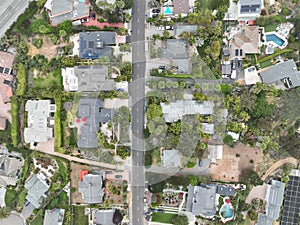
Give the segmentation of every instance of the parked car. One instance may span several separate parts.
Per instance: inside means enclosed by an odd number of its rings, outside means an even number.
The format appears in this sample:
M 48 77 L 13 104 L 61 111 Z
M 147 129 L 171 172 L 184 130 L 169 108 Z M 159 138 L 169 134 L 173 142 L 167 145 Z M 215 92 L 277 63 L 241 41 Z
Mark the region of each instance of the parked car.
M 160 13 L 160 9 L 152 9 L 152 12 L 155 13 Z
M 159 14 L 152 14 L 152 18 L 154 18 L 158 17 Z
M 94 20 L 96 19 L 96 14 L 95 13 L 91 13 L 91 17 L 93 21 Z
M 164 70 L 166 69 L 166 66 L 159 66 L 159 69 Z
M 116 180 L 117 179 L 121 179 L 122 177 L 122 175 L 115 175 Z
M 81 19 L 81 21 L 82 23 L 87 22 L 90 20 L 87 18 L 83 18 L 85 19 Z
M 172 26 L 165 26 L 165 29 L 168 30 L 173 30 L 175 28 Z
M 199 160 L 199 167 L 202 167 L 203 166 L 203 162 L 200 158 Z
M 236 70 L 232 70 L 231 79 L 236 79 Z
M 255 67 L 250 67 L 248 70 L 248 72 L 251 72 L 255 70 Z
M 164 31 L 166 29 L 162 26 L 158 26 L 157 29 L 159 31 Z
M 124 89 L 122 88 L 118 88 L 117 91 L 120 92 L 124 92 Z
M 230 78 L 230 75 L 222 75 L 222 78 L 226 78 L 224 79 L 229 78 Z
M 236 61 L 232 61 L 232 70 L 236 70 L 236 65 L 237 67 Z

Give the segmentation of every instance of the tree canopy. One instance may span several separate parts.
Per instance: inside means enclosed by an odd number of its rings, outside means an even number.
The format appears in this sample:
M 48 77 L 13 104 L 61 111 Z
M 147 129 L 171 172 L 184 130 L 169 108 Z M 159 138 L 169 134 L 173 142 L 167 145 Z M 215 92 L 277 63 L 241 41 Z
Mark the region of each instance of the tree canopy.
M 189 223 L 189 221 L 187 217 L 185 216 L 180 215 L 176 215 L 172 220 L 173 225 L 188 225 Z

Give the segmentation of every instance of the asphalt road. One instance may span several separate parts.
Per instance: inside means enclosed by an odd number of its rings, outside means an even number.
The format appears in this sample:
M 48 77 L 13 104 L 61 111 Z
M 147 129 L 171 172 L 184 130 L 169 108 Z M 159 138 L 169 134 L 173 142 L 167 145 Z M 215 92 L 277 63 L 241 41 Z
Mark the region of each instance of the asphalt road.
M 132 106 L 131 110 L 132 120 L 132 139 L 131 162 L 131 171 L 130 175 L 132 196 L 131 198 L 130 215 L 130 225 L 140 225 L 144 224 L 144 201 L 143 203 L 145 185 L 144 162 L 144 139 L 143 135 L 144 123 L 144 114 L 145 82 L 145 69 L 146 65 L 145 60 L 145 19 L 146 1 L 134 0 L 132 12 L 132 82 L 130 86 L 130 94 Z
M 30 0 L 0 0 L 0 39 L 10 27 L 13 23 L 15 21 L 16 21 L 20 14 L 21 15 L 23 13 L 28 6 Z

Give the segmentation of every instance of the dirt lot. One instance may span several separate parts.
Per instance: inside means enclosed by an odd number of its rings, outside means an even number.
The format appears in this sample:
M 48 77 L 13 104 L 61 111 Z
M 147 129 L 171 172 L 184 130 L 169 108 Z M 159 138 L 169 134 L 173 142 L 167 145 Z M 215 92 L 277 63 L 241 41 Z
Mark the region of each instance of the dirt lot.
M 43 46 L 39 49 L 38 49 L 30 42 L 26 42 L 26 44 L 29 50 L 28 54 L 31 56 L 33 56 L 39 54 L 43 55 L 49 60 L 56 57 L 57 53 L 56 48 L 58 47 L 62 47 L 68 45 L 67 43 L 62 43 L 58 45 L 54 45 L 49 37 L 45 36 L 43 38 Z
M 76 163 L 71 162 L 70 166 L 71 170 L 71 175 L 70 173 L 71 179 L 71 189 L 75 187 L 77 191 L 73 192 L 71 190 L 71 202 L 74 203 L 82 203 L 82 197 L 81 193 L 78 192 L 78 182 L 80 178 L 80 171 L 83 170 L 90 170 L 88 171 L 94 170 L 98 170 L 102 168 L 98 167 L 93 167 Z
M 257 148 L 248 147 L 239 143 L 233 148 L 228 147 L 230 146 L 224 145 L 223 150 L 223 160 L 217 160 L 217 163 L 215 165 L 211 165 L 210 171 L 211 173 L 211 178 L 224 181 L 229 181 L 238 182 L 240 173 L 243 169 L 250 168 L 254 168 L 256 164 L 263 160 L 263 151 Z M 250 160 L 253 160 L 253 163 L 250 163 Z

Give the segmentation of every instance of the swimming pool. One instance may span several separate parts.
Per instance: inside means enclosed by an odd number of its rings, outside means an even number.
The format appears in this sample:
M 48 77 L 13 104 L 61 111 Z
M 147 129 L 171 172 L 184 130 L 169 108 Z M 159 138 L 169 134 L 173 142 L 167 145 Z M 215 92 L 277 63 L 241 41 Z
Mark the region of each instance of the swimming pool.
M 283 45 L 285 41 L 280 38 L 275 34 L 267 34 L 266 37 L 266 41 L 268 42 L 272 41 L 278 45 L 279 46 L 283 46 Z
M 225 219 L 232 218 L 233 216 L 233 209 L 232 209 L 230 204 L 224 204 L 221 208 L 220 212 L 221 212 L 222 217 Z

